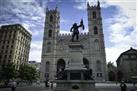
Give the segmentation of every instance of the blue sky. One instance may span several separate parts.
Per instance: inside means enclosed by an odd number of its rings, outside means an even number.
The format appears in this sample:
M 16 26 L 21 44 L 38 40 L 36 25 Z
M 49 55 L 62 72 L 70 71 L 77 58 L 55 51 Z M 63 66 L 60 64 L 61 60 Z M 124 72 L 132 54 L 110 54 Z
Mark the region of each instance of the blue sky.
M 40 61 L 41 59 L 42 39 L 43 37 L 44 25 L 46 8 L 48 5 L 49 9 L 54 9 L 57 5 L 60 12 L 60 32 L 63 33 L 68 33 L 72 24 L 75 22 L 79 22 L 81 18 L 83 18 L 85 26 L 85 31 L 89 30 L 88 29 L 87 22 L 87 17 L 86 4 L 88 1 L 91 5 L 95 5 L 97 1 L 98 0 L 0 0 L 0 25 L 18 23 L 22 24 L 32 35 L 32 40 L 30 54 L 29 60 L 33 60 Z M 136 5 L 137 4 L 136 0 L 100 0 L 102 10 L 103 26 L 105 41 L 106 50 L 107 62 L 111 61 L 114 62 L 120 54 L 122 52 L 127 50 L 131 47 L 136 48 L 137 50 L 137 29 L 136 27 L 137 23 L 136 12 L 137 14 Z

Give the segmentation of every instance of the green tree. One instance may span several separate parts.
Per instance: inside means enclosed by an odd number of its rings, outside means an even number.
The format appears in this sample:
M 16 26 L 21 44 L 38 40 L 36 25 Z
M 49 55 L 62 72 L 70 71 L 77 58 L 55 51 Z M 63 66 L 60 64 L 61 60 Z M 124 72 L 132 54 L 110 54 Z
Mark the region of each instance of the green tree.
M 116 66 L 112 63 L 114 62 L 108 62 L 107 66 L 108 68 L 108 77 L 109 81 L 115 81 L 116 80 L 117 70 Z
M 116 69 L 116 67 L 113 62 L 108 62 L 107 66 L 108 66 L 109 69 L 110 67 Z
M 1 73 L 0 78 L 1 80 L 5 81 L 5 85 L 7 85 L 7 83 L 8 83 L 10 79 L 15 79 L 17 74 L 16 67 L 17 66 L 13 63 L 9 63 L 6 65 L 1 66 L 0 71 L 0 75 Z
M 35 80 L 37 80 L 38 76 L 38 73 L 35 67 L 33 67 L 27 64 L 23 64 L 25 65 L 20 65 L 19 73 L 17 74 L 19 74 L 19 78 L 23 80 L 26 80 L 31 82 Z

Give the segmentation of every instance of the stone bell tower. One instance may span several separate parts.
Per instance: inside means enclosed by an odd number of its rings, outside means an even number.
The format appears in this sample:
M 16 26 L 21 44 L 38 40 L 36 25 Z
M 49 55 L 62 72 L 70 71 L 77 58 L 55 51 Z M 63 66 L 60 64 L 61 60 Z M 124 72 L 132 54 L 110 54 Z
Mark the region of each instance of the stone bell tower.
M 106 79 L 106 60 L 105 49 L 104 40 L 103 27 L 102 22 L 101 11 L 100 2 L 98 1 L 97 5 L 91 6 L 90 7 L 89 3 L 87 3 L 87 7 L 88 23 L 89 37 L 90 47 L 89 49 L 91 53 L 89 54 L 92 54 L 91 59 L 93 63 L 92 68 L 93 66 L 93 73 L 96 81 L 105 81 Z
M 60 28 L 60 14 L 57 8 L 57 6 L 55 9 L 51 10 L 50 11 L 47 7 L 46 12 L 46 17 L 44 31 L 43 43 L 42 52 L 42 58 L 41 56 L 42 61 L 41 74 L 42 72 L 41 77 L 42 79 L 47 80 L 53 79 L 55 75 L 54 73 L 56 73 L 55 70 L 56 70 L 55 65 L 55 58 L 56 48 L 57 38 Z

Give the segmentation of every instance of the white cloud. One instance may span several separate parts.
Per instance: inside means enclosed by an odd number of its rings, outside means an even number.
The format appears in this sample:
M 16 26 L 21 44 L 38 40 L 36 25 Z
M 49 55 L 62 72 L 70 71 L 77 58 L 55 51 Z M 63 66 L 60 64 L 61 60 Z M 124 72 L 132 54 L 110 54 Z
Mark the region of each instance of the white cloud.
M 70 21 L 63 18 L 61 18 L 60 23 L 68 23 Z
M 119 12 L 118 14 L 113 16 L 113 18 L 110 18 L 108 19 L 110 24 L 107 29 L 109 33 L 109 37 L 108 38 L 109 42 L 113 44 L 112 46 L 108 48 L 108 46 L 106 49 L 107 61 L 110 61 L 115 62 L 119 55 L 123 52 L 129 49 L 130 47 L 137 48 L 137 30 L 136 25 L 137 27 L 136 16 L 136 12 L 137 14 L 136 7 L 136 1 L 128 0 L 124 1 L 126 0 L 118 1 L 120 0 L 106 0 L 107 4 L 112 5 L 117 5 L 115 6 L 119 7 Z
M 41 62 L 41 50 L 32 50 L 34 51 L 30 51 L 29 60 L 30 61 L 35 60 L 33 61 Z
M 73 6 L 75 8 L 79 10 L 86 10 L 87 8 L 87 3 L 89 3 L 91 7 L 92 6 L 97 5 L 98 0 L 75 0 L 75 1 L 77 4 Z M 101 7 L 105 8 L 109 6 L 109 4 L 105 3 L 107 2 L 103 0 L 99 2 L 101 3 L 101 5 L 100 3 Z
M 43 31 L 42 30 L 38 30 L 38 29 L 39 28 L 35 29 L 37 27 L 36 24 L 24 23 L 22 23 L 23 27 L 28 31 L 29 31 L 29 33 L 33 36 L 31 37 L 43 35 Z M 44 30 L 44 29 L 43 28 L 43 30 Z
M 114 65 L 116 65 L 116 61 L 118 57 L 119 57 L 121 53 L 129 49 L 129 48 L 125 50 L 125 48 L 120 48 L 112 47 L 110 48 L 105 48 L 106 52 L 106 56 L 107 54 L 106 58 L 107 62 L 111 62 L 110 61 L 114 63 Z
M 32 41 L 31 46 L 29 58 L 29 60 L 34 60 L 40 62 L 41 61 L 41 57 L 42 45 L 42 41 Z
M 137 23 L 137 12 L 136 8 L 137 1 L 135 0 L 100 0 L 102 9 L 103 8 L 109 8 L 109 6 L 114 6 L 118 8 L 118 10 L 119 10 L 117 15 L 111 16 L 114 18 L 109 18 L 106 20 L 104 21 L 107 21 L 107 27 L 105 31 L 109 32 L 108 36 L 105 36 L 109 42 L 112 46 L 110 47 L 106 47 L 106 52 L 107 62 L 110 61 L 114 62 L 114 64 L 116 60 L 121 53 L 127 50 L 131 47 L 137 48 L 137 27 L 136 29 Z M 87 6 L 86 5 L 87 2 L 79 2 L 82 0 L 74 0 L 79 3 L 75 5 L 74 8 L 76 8 L 80 10 L 86 10 Z M 91 4 L 89 5 L 95 5 L 95 1 L 97 4 L 97 0 L 89 0 L 87 1 Z

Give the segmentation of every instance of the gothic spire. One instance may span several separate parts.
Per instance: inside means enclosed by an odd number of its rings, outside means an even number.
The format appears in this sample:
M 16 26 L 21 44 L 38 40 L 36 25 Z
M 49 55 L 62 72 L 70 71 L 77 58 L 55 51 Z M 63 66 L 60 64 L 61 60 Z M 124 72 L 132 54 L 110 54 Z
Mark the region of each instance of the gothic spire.
M 47 12 L 49 10 L 47 5 L 46 10 Z
M 87 8 L 91 7 L 90 6 L 88 1 L 87 4 Z
M 58 6 L 56 4 L 55 10 L 58 10 Z
M 97 5 L 100 9 L 100 4 L 99 0 L 98 1 Z

